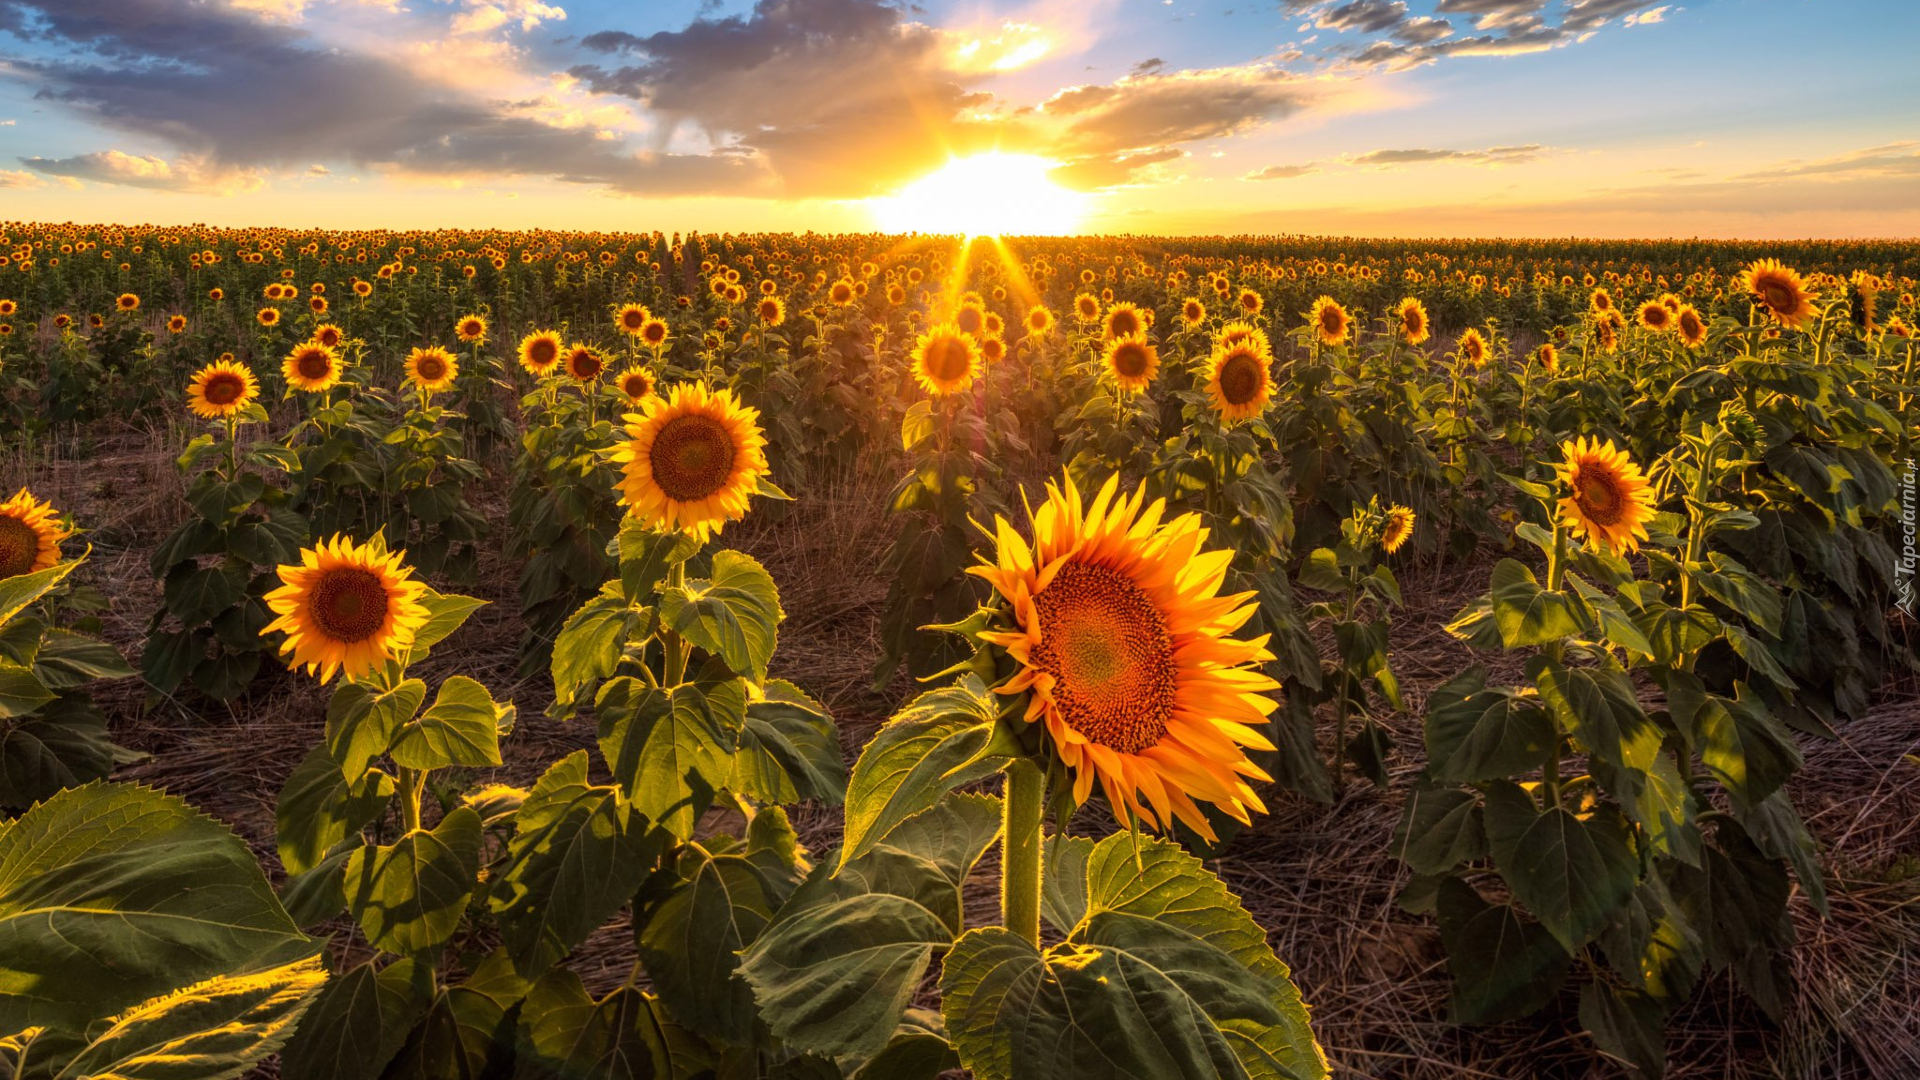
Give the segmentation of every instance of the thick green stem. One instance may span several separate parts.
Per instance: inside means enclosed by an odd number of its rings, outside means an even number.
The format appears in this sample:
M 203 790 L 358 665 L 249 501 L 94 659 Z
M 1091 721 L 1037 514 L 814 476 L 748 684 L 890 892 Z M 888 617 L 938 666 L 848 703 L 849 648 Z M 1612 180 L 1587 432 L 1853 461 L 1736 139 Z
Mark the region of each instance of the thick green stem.
M 422 824 L 421 801 L 424 790 L 427 774 L 425 770 L 416 770 L 402 767 L 400 770 L 401 804 L 404 825 L 407 832 L 419 830 Z
M 1042 883 L 1042 825 L 1045 806 L 1045 776 L 1037 764 L 1027 758 L 1017 758 L 1007 767 L 1004 800 L 1002 907 L 1004 927 L 1038 946 L 1039 942 Z
M 665 654 L 665 674 L 663 685 L 670 688 L 680 685 L 684 680 L 690 650 L 690 646 L 676 631 L 662 629 L 662 643 Z M 683 587 L 685 582 L 685 563 L 681 562 L 674 565 L 668 572 L 667 583 L 670 588 Z

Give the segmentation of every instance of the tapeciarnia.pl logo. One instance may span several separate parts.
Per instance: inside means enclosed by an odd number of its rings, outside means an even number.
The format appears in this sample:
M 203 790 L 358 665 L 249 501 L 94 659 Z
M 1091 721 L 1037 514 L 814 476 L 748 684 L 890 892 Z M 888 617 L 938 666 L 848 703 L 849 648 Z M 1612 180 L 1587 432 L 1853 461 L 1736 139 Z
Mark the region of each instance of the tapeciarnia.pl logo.
M 1910 618 L 1914 618 L 1916 611 L 1916 562 L 1920 560 L 1920 540 L 1916 540 L 1917 530 L 1916 485 L 1916 469 L 1914 459 L 1908 458 L 1905 463 L 1905 471 L 1902 476 L 1901 549 L 1894 566 L 1897 606 Z

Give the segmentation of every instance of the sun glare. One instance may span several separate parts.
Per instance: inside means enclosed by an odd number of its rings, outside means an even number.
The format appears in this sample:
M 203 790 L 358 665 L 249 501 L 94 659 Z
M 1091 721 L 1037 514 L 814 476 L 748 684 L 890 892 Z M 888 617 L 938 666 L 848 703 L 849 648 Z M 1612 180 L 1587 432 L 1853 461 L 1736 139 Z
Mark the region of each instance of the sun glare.
M 906 186 L 894 195 L 868 200 L 880 228 L 888 232 L 918 232 L 975 236 L 1002 235 L 1059 235 L 1073 232 L 1086 212 L 1088 197 L 1061 187 L 1048 178 L 1054 164 L 1036 156 L 993 153 L 951 160 L 940 169 Z

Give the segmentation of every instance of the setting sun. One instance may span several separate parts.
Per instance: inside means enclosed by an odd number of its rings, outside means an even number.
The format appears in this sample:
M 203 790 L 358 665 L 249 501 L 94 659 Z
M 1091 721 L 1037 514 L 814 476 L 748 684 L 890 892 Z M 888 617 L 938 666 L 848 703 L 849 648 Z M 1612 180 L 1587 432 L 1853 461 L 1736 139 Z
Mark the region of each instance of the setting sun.
M 1073 232 L 1086 212 L 1088 196 L 1062 188 L 1048 177 L 1054 164 L 1037 156 L 992 153 L 953 160 L 939 170 L 909 184 L 895 195 L 868 200 L 879 227 L 887 232 L 916 232 L 967 235 L 1059 235 Z

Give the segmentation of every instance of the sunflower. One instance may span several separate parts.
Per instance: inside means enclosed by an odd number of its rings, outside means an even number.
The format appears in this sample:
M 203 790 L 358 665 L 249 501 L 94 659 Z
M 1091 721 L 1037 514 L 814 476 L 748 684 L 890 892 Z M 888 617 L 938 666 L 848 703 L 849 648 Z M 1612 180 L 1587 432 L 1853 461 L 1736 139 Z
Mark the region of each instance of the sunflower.
M 1158 371 L 1159 362 L 1156 348 L 1140 333 L 1109 340 L 1103 355 L 1103 365 L 1122 389 L 1135 392 L 1143 390 L 1151 384 Z
M 186 330 L 188 321 L 184 315 L 178 314 L 171 315 L 167 322 L 167 328 L 170 333 L 177 334 L 184 332 Z
M 60 562 L 60 541 L 71 534 L 61 523 L 52 507 L 22 487 L 14 496 L 0 504 L 0 580 L 49 568 Z
M 341 368 L 332 349 L 314 340 L 296 346 L 283 361 L 282 372 L 289 386 L 295 389 L 311 392 L 323 392 L 331 389 L 341 381 Z
M 1247 779 L 1268 780 L 1242 748 L 1272 749 L 1259 729 L 1276 706 L 1277 684 L 1253 666 L 1270 659 L 1265 636 L 1247 640 L 1230 637 L 1253 613 L 1252 593 L 1218 596 L 1233 552 L 1200 550 L 1208 534 L 1194 513 L 1163 523 L 1164 500 L 1142 509 L 1144 490 L 1122 497 L 1113 476 L 1088 507 L 1069 477 L 1032 515 L 1031 543 L 1002 518 L 996 521 L 997 560 L 971 569 L 1011 604 L 1013 629 L 981 635 L 1019 663 L 1019 671 L 996 689 L 1003 694 L 1029 693 L 1025 719 L 1042 722 L 1061 760 L 1074 773 L 1074 798 L 1084 802 L 1098 779 L 1117 818 L 1163 829 L 1178 820 L 1211 841 L 1216 836 L 1196 801 L 1208 802 L 1245 823 L 1251 810 L 1266 811 Z
M 929 393 L 937 396 L 965 391 L 980 373 L 981 362 L 977 344 L 972 337 L 949 323 L 936 326 L 918 337 L 912 355 L 913 378 Z
M 281 314 L 278 309 L 271 307 L 264 307 L 257 310 L 256 319 L 258 324 L 264 327 L 274 327 L 280 322 Z
M 647 321 L 652 317 L 650 311 L 643 305 L 636 303 L 627 303 L 615 311 L 614 320 L 617 329 L 629 335 L 638 334 Z
M 690 533 L 704 543 L 729 521 L 741 520 L 747 509 L 747 502 L 769 470 L 758 410 L 740 405 L 729 388 L 711 392 L 702 382 L 676 384 L 668 398 L 654 397 L 642 403 L 640 412 L 626 416 L 628 440 L 616 448 L 611 458 L 621 465 L 620 502 L 654 531 Z
M 1847 292 L 1850 321 L 1861 334 L 1870 334 L 1878 328 L 1877 320 L 1878 296 L 1882 284 L 1876 277 L 1863 271 L 1854 271 L 1847 283 Z
M 1347 337 L 1351 319 L 1345 308 L 1330 296 L 1322 295 L 1313 304 L 1307 320 L 1320 342 L 1330 346 L 1343 344 Z
M 0 317 L 12 317 L 18 310 L 17 303 L 10 299 L 0 299 Z
M 251 370 L 229 358 L 222 358 L 200 369 L 191 379 L 187 389 L 189 408 L 199 417 L 210 420 L 229 418 L 240 412 L 258 396 L 258 383 Z
M 1080 294 L 1075 297 L 1074 308 L 1076 318 L 1083 323 L 1093 323 L 1099 319 L 1100 311 L 1100 304 L 1098 299 L 1088 294 Z
M 757 303 L 756 312 L 761 322 L 770 327 L 780 326 L 785 321 L 785 308 L 781 299 L 776 296 L 764 296 Z
M 549 330 L 530 332 L 520 341 L 517 352 L 518 361 L 524 370 L 537 377 L 545 376 L 559 363 L 563 348 L 562 340 L 556 332 Z
M 1050 310 L 1042 305 L 1035 305 L 1028 312 L 1025 318 L 1025 324 L 1029 334 L 1039 336 L 1047 334 L 1052 328 L 1054 324 L 1054 317 Z
M 1558 350 L 1554 344 L 1549 341 L 1539 346 L 1534 355 L 1542 369 L 1550 373 L 1557 373 L 1559 368 L 1559 355 Z
M 1704 344 L 1708 335 L 1708 324 L 1693 306 L 1683 304 L 1675 316 L 1675 326 L 1682 341 L 1688 348 L 1697 348 Z
M 1571 492 L 1559 502 L 1560 519 L 1575 535 L 1603 543 L 1616 554 L 1637 551 L 1639 539 L 1646 539 L 1645 523 L 1655 514 L 1649 482 L 1638 466 L 1612 443 L 1582 438 L 1563 443 L 1564 462 L 1554 468 Z
M 117 310 L 124 312 L 136 311 L 140 307 L 141 299 L 137 294 L 125 293 L 118 296 L 116 303 Z
M 1650 300 L 1641 304 L 1636 311 L 1636 320 L 1642 328 L 1656 332 L 1664 332 L 1672 328 L 1674 312 L 1659 300 Z
M 597 380 L 605 369 L 605 360 L 597 350 L 588 345 L 576 343 L 567 350 L 564 359 L 564 364 L 567 375 L 578 382 L 587 383 Z
M 617 384 L 621 392 L 630 402 L 638 404 L 655 394 L 656 379 L 647 368 L 634 367 L 626 370 L 618 377 Z
M 455 335 L 462 343 L 478 344 L 484 341 L 488 327 L 486 319 L 478 313 L 462 317 L 456 324 Z
M 332 324 L 322 324 L 314 329 L 312 336 L 313 341 L 329 348 L 338 349 L 344 340 L 344 333 L 340 327 Z
M 208 290 L 208 297 L 211 301 L 218 302 L 224 299 L 224 290 L 218 287 L 215 287 Z
M 1223 419 L 1231 422 L 1262 414 L 1271 398 L 1273 388 L 1267 354 L 1249 341 L 1217 345 L 1207 363 L 1207 391 L 1213 407 Z
M 964 303 L 956 310 L 953 322 L 960 331 L 973 337 L 977 340 L 987 335 L 985 323 L 986 313 L 977 301 Z
M 1397 552 L 1412 535 L 1416 514 L 1410 508 L 1400 505 L 1395 505 L 1387 509 L 1381 535 L 1382 549 L 1389 554 Z
M 1143 317 L 1142 310 L 1134 304 L 1123 301 L 1112 306 L 1106 314 L 1104 325 L 1104 336 L 1109 340 L 1143 334 L 1147 328 L 1147 323 Z
M 665 344 L 669 333 L 669 326 L 666 321 L 657 317 L 650 317 L 641 328 L 639 335 L 640 339 L 648 346 L 657 348 Z
M 450 352 L 439 346 L 415 347 L 406 358 L 405 365 L 409 380 L 422 392 L 431 393 L 447 390 L 452 386 L 458 373 L 458 361 Z
M 1197 326 L 1205 321 L 1207 313 L 1204 303 L 1197 298 L 1189 297 L 1182 302 L 1181 319 L 1189 329 Z
M 829 302 L 837 306 L 848 306 L 852 304 L 856 296 L 855 288 L 852 282 L 843 278 L 834 282 L 829 291 Z
M 1238 306 L 1245 315 L 1250 316 L 1258 315 L 1263 307 L 1263 299 L 1259 293 L 1249 288 L 1241 290 L 1237 299 Z
M 1271 345 L 1265 331 L 1246 322 L 1234 321 L 1226 324 L 1220 328 L 1215 346 L 1224 348 L 1242 344 L 1248 344 L 1264 357 L 1271 357 Z
M 999 363 L 1006 357 L 1006 346 L 1004 340 L 998 337 L 988 337 L 979 343 L 983 362 L 989 366 Z
M 1590 308 L 1595 312 L 1607 312 L 1613 310 L 1613 302 L 1610 294 L 1605 288 L 1593 290 L 1590 296 Z
M 1753 263 L 1738 275 L 1736 283 L 1748 292 L 1765 307 L 1772 318 L 1783 326 L 1798 327 L 1813 315 L 1815 309 L 1811 296 L 1798 272 L 1773 259 L 1761 259 Z
M 1461 360 L 1475 368 L 1483 366 L 1487 359 L 1487 344 L 1476 328 L 1468 327 L 1456 341 L 1456 350 Z
M 286 632 L 279 650 L 292 668 L 304 666 L 310 676 L 317 671 L 323 684 L 340 671 L 350 680 L 364 676 L 412 648 L 417 631 L 428 622 L 429 613 L 420 600 L 426 586 L 411 579 L 412 569 L 402 564 L 403 552 L 388 552 L 378 539 L 362 546 L 338 535 L 314 548 L 301 550 L 301 564 L 280 566 L 277 572 L 283 584 L 266 595 L 266 604 L 277 617 L 261 633 Z
M 1397 322 L 1397 330 L 1402 340 L 1409 345 L 1419 345 L 1429 338 L 1431 331 L 1429 317 L 1422 301 L 1414 297 L 1404 297 L 1394 310 L 1393 314 Z

